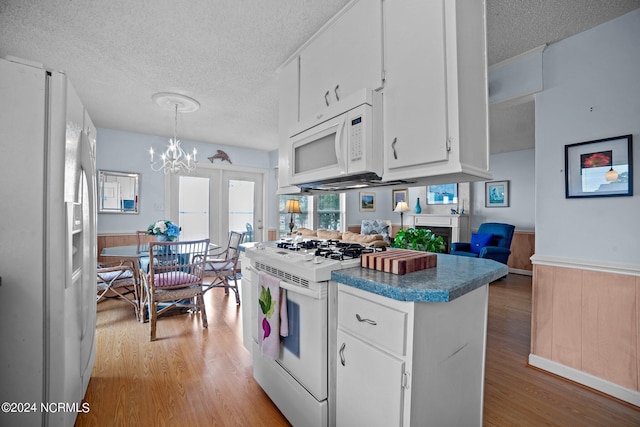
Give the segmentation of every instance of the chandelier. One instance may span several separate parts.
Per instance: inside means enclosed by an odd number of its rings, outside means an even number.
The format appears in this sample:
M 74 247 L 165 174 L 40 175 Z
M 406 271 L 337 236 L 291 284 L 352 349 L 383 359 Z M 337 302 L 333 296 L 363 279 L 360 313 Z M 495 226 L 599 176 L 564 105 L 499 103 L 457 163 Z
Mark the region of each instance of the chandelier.
M 196 168 L 197 161 L 196 159 L 197 151 L 194 147 L 191 154 L 186 153 L 181 146 L 181 142 L 177 138 L 178 112 L 184 113 L 197 111 L 200 105 L 196 100 L 183 95 L 171 93 L 158 93 L 153 95 L 152 99 L 160 106 L 166 109 L 174 110 L 175 114 L 174 119 L 174 131 L 173 138 L 169 140 L 169 144 L 167 148 L 160 156 L 159 160 L 155 159 L 153 147 L 149 149 L 151 169 L 155 171 L 162 171 L 166 174 L 170 173 L 177 174 L 181 172 L 189 173 Z

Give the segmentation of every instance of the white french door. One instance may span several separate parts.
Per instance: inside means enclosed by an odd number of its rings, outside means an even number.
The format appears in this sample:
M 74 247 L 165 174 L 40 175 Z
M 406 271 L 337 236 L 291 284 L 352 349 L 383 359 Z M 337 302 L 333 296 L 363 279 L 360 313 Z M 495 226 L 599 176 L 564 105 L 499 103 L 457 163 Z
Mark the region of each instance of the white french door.
M 177 220 L 182 229 L 181 240 L 188 240 L 209 237 L 212 243 L 225 247 L 229 231 L 249 232 L 250 237 L 256 241 L 264 240 L 263 232 L 264 216 L 264 182 L 265 172 L 255 170 L 229 169 L 207 165 L 193 170 L 190 175 L 169 177 L 167 192 L 167 201 L 170 211 L 170 217 Z
M 233 231 L 248 232 L 246 237 L 254 241 L 260 241 L 265 240 L 262 235 L 263 228 L 263 218 L 262 214 L 263 206 L 263 174 L 261 173 L 226 170 L 222 172 L 222 205 L 227 214 L 220 215 L 222 236 L 227 236 L 229 231 Z

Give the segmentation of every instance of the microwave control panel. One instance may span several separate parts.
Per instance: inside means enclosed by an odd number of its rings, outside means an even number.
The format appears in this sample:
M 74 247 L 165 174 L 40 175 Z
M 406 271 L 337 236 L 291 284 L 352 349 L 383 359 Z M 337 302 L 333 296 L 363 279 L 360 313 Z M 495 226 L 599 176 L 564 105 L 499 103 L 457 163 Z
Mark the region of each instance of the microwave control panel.
M 349 137 L 350 145 L 350 161 L 355 161 L 361 159 L 363 155 L 362 132 L 362 116 L 359 116 L 351 120 L 350 139 Z

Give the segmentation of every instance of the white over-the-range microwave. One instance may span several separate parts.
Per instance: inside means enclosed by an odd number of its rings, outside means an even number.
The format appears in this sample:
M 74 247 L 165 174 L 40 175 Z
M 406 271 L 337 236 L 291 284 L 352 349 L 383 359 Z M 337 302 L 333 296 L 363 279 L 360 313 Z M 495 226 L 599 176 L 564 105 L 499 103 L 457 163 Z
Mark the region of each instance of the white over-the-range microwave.
M 368 89 L 363 89 L 328 107 L 318 115 L 297 125 L 290 133 L 290 183 L 303 188 L 315 188 L 330 183 L 339 183 L 343 184 L 380 180 L 383 172 L 382 121 L 382 94 Z

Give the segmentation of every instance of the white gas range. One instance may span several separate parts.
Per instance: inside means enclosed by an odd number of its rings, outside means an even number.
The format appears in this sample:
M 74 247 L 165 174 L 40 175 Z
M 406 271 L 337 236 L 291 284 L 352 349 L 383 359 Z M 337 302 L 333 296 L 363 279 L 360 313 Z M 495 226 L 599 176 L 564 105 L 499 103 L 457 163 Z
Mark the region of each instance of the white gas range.
M 325 427 L 330 425 L 333 387 L 330 378 L 330 351 L 333 347 L 329 334 L 331 318 L 329 314 L 328 294 L 332 271 L 360 266 L 360 253 L 374 250 L 360 245 L 348 245 L 333 241 L 308 240 L 301 242 L 280 242 L 259 244 L 245 250 L 245 257 L 249 259 L 250 265 L 243 269 L 243 282 L 250 283 L 249 302 L 244 298 L 243 309 L 251 310 L 250 320 L 254 377 L 293 426 L 312 426 Z M 281 339 L 279 356 L 273 359 L 262 354 L 258 342 L 257 300 L 260 274 L 266 274 L 277 277 L 280 281 L 280 288 L 287 290 L 289 336 Z
M 339 249 L 335 241 L 306 240 L 298 243 L 280 242 L 264 244 L 260 243 L 251 248 L 246 250 L 246 256 L 255 261 L 289 275 L 298 276 L 302 281 L 313 282 L 325 282 L 330 280 L 332 271 L 360 265 L 359 254 L 355 257 L 342 254 L 342 259 L 330 257 L 332 253 L 338 257 L 342 248 L 359 247 L 364 248 L 360 245 L 343 245 Z M 312 244 L 325 245 L 319 247 Z

